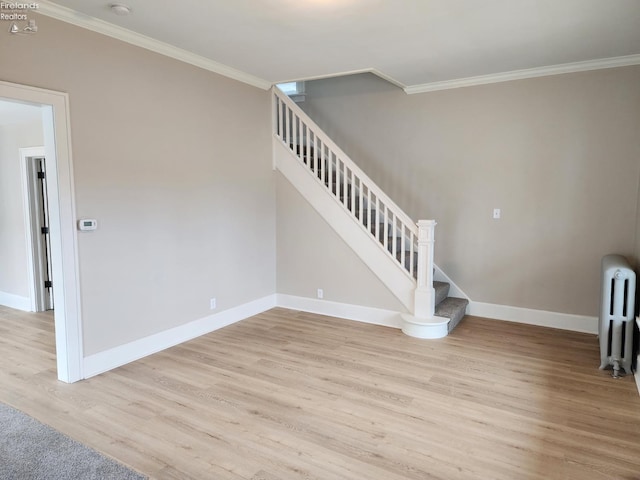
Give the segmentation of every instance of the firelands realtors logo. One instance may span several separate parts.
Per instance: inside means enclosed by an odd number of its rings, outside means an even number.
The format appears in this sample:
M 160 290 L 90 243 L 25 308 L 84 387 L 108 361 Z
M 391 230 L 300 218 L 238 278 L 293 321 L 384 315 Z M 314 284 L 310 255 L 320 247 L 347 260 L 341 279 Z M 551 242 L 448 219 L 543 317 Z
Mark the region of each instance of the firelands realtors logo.
M 1 2 L 0 0 L 0 21 L 5 21 L 10 22 L 8 30 L 10 34 L 31 34 L 37 32 L 37 27 L 34 20 L 29 18 L 29 12 L 33 10 L 37 10 L 39 7 L 38 3 L 27 3 Z

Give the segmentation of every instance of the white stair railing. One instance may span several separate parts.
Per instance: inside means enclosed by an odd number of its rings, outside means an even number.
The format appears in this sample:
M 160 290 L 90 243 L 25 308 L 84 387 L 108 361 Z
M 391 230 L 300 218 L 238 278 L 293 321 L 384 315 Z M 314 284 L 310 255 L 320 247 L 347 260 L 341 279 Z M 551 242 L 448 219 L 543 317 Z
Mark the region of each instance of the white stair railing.
M 273 133 L 275 138 L 284 144 L 316 180 L 325 186 L 327 191 L 361 227 L 365 229 L 387 255 L 394 259 L 400 268 L 416 283 L 414 316 L 421 318 L 433 318 L 435 306 L 433 283 L 433 261 L 435 220 L 421 220 L 417 224 L 390 199 L 299 107 L 277 88 L 273 86 Z

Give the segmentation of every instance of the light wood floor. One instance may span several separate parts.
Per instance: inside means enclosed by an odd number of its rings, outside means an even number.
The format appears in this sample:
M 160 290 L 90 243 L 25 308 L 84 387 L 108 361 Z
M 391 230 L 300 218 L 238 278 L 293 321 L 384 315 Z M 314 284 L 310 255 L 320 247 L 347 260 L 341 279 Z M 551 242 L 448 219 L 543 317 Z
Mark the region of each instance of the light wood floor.
M 617 380 L 598 370 L 599 358 L 596 336 L 469 317 L 447 338 L 434 341 L 411 339 L 397 330 L 280 309 L 276 309 L 97 377 L 71 385 L 56 381 L 51 315 L 26 314 L 0 307 L 0 400 L 18 408 L 74 438 L 156 479 L 242 479 L 265 480 L 318 479 L 398 480 L 403 479 L 576 479 L 640 479 L 640 399 L 632 376 Z

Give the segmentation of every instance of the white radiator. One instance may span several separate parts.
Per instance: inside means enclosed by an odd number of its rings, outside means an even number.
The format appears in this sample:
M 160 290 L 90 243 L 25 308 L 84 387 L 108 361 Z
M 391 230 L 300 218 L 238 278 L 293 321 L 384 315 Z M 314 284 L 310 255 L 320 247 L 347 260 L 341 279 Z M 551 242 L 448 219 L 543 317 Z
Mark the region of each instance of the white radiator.
M 602 258 L 602 287 L 599 322 L 599 336 L 601 359 L 600 370 L 612 366 L 614 370 L 614 377 L 618 377 L 618 371 L 622 367 L 626 373 L 631 374 L 633 334 L 635 304 L 636 276 L 625 257 L 618 255 L 608 255 Z

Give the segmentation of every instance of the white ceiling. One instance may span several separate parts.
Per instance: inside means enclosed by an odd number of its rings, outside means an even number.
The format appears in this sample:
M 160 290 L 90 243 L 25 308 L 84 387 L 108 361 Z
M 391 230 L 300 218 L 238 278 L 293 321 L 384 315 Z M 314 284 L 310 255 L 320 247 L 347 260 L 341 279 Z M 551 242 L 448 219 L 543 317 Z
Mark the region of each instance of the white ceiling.
M 459 80 L 480 77 L 505 79 L 640 63 L 640 0 L 189 0 L 169 1 L 147 0 L 116 0 L 131 7 L 133 14 L 123 17 L 111 13 L 109 0 L 55 0 L 42 2 L 40 12 L 127 40 L 213 70 L 261 86 L 292 80 L 310 79 L 366 71 L 371 71 L 410 91 L 428 90 L 430 85 L 458 86 Z M 154 39 L 163 43 L 149 47 Z

